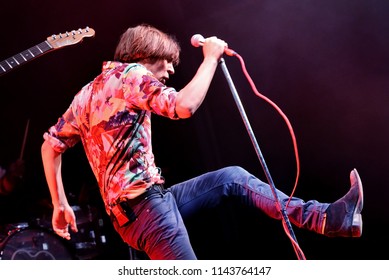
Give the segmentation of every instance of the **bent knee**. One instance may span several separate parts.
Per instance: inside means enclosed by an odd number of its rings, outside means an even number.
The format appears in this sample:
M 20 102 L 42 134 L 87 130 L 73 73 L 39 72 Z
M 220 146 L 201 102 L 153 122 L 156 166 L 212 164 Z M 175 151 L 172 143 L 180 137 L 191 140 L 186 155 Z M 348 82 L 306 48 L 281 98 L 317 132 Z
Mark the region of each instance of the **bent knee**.
M 243 168 L 239 166 L 227 166 L 229 167 L 225 167 L 220 170 L 220 175 L 223 179 L 223 181 L 228 182 L 241 182 L 243 178 L 251 177 L 252 176 L 248 171 Z
M 222 170 L 224 174 L 239 175 L 249 175 L 248 171 L 243 168 L 239 166 L 230 166 L 220 169 Z

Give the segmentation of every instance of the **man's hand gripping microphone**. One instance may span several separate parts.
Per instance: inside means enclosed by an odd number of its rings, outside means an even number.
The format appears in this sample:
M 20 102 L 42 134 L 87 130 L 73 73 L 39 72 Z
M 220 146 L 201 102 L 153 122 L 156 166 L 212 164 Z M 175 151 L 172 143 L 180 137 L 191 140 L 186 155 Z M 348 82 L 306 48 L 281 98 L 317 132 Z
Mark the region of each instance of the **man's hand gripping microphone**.
M 203 36 L 200 34 L 196 34 L 192 36 L 191 41 L 192 46 L 197 47 L 203 46 L 205 40 Z M 237 54 L 235 51 L 226 47 L 224 51 L 225 54 L 229 56 L 233 56 Z

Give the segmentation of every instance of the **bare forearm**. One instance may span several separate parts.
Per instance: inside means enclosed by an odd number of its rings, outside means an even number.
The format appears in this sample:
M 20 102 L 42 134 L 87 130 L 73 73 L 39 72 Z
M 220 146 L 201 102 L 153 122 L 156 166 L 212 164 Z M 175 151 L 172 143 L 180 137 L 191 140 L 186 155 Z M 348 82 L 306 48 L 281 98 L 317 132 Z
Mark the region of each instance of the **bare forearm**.
M 176 112 L 180 118 L 187 118 L 194 114 L 194 113 L 199 107 L 202 103 L 206 95 L 212 80 L 218 64 L 218 62 L 215 58 L 211 57 L 212 58 L 205 58 L 196 73 L 192 80 L 179 92 L 176 105 Z
M 61 173 L 62 158 L 60 153 L 56 152 L 47 142 L 44 142 L 41 149 L 43 165 L 47 183 L 48 185 L 52 201 L 54 207 L 62 207 L 68 204 L 63 185 Z
M 227 45 L 225 42 L 215 37 L 211 37 L 204 40 L 203 51 L 204 59 L 192 80 L 179 92 L 176 104 L 176 113 L 181 118 L 187 118 L 193 115 L 202 103 L 206 95 L 218 65 L 218 63 Z

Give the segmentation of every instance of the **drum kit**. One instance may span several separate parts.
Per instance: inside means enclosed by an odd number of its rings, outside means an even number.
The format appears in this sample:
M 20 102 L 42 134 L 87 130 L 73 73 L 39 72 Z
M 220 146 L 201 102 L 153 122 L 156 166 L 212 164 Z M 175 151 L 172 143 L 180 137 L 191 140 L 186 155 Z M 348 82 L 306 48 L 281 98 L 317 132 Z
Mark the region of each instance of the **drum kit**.
M 104 230 L 104 220 L 95 208 L 89 207 L 72 206 L 77 218 L 78 233 L 71 233 L 71 239 L 67 240 L 63 239 L 54 233 L 51 227 L 51 222 L 46 219 L 37 219 L 33 222 L 18 223 L 5 225 L 0 232 L 0 260 L 62 260 L 85 259 L 97 259 L 102 252 L 107 244 L 107 239 Z
M 32 221 L 7 224 L 4 225 L 0 224 L 0 260 L 88 260 L 109 258 L 122 259 L 147 259 L 146 255 L 130 247 L 120 239 L 119 241 L 108 217 L 103 210 L 99 207 L 92 206 L 87 203 L 82 203 L 82 206 L 78 205 L 71 206 L 74 212 L 76 217 L 78 232 L 71 232 L 71 240 L 66 240 L 58 236 L 52 228 L 51 217 L 45 214 L 41 217 L 32 219 Z M 19 159 L 23 159 L 25 145 L 29 128 L 29 119 L 26 125 L 21 151 Z M 110 249 L 114 251 L 111 256 L 109 248 L 113 244 L 115 245 Z
M 72 208 L 76 216 L 78 232 L 76 233 L 71 232 L 71 240 L 66 240 L 61 238 L 52 230 L 51 221 L 51 217 L 43 217 L 34 219 L 32 222 L 26 222 L 0 225 L 0 260 L 45 260 L 60 259 L 64 260 L 75 259 L 94 259 L 99 257 L 104 250 L 107 243 L 105 222 L 101 213 L 97 207 L 72 205 Z M 28 120 L 25 128 L 23 141 L 19 159 L 23 159 L 30 120 Z

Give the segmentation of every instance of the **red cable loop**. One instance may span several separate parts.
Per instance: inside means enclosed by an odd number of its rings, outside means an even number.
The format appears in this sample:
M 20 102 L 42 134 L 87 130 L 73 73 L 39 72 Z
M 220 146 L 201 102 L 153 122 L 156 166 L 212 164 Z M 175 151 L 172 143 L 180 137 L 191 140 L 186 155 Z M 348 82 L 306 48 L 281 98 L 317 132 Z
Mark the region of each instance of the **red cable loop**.
M 293 128 L 288 118 L 278 106 L 271 100 L 267 97 L 260 93 L 257 89 L 247 70 L 243 59 L 238 53 L 234 52 L 234 56 L 235 56 L 239 59 L 244 73 L 252 89 L 256 95 L 263 99 L 276 109 L 277 111 L 282 117 L 287 125 L 288 128 L 292 139 L 294 150 L 296 161 L 296 177 L 294 186 L 292 192 L 286 205 L 287 208 L 289 204 L 292 197 L 296 190 L 300 174 L 300 163 L 298 150 L 297 143 Z
M 271 100 L 262 94 L 258 91 L 245 66 L 243 58 L 237 53 L 233 51 L 233 56 L 235 56 L 239 59 L 244 73 L 252 89 L 257 96 L 261 98 L 267 102 L 276 109 L 277 112 L 281 115 L 285 122 L 289 130 L 292 139 L 296 161 L 296 176 L 294 186 L 291 194 L 289 197 L 288 201 L 285 206 L 287 208 L 296 190 L 300 174 L 300 163 L 298 150 L 297 143 L 294 131 L 292 126 L 288 118 L 278 106 Z M 302 250 L 298 244 L 293 238 L 290 233 L 288 227 L 283 220 L 283 227 L 289 239 L 291 240 L 293 248 L 297 255 L 301 259 L 306 260 L 305 256 Z

